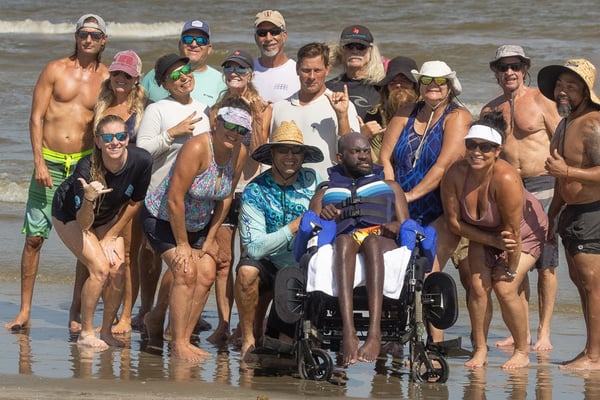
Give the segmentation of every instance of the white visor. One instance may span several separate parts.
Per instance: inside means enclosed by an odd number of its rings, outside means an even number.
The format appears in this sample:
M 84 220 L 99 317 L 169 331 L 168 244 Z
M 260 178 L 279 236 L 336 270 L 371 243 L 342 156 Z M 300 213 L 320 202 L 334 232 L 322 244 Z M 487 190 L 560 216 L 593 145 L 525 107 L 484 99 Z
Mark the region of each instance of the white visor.
M 467 134 L 464 139 L 482 139 L 502 146 L 502 135 L 496 130 L 488 126 L 478 124 L 472 126 L 469 130 Z

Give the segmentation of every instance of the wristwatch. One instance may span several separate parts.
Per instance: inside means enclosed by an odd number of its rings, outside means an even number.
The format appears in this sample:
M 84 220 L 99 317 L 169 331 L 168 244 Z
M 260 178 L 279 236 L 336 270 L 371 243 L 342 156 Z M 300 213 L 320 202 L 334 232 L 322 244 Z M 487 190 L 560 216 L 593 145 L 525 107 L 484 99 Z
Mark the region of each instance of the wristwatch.
M 505 275 L 513 279 L 516 278 L 518 271 L 512 272 L 509 270 L 508 266 L 505 266 Z

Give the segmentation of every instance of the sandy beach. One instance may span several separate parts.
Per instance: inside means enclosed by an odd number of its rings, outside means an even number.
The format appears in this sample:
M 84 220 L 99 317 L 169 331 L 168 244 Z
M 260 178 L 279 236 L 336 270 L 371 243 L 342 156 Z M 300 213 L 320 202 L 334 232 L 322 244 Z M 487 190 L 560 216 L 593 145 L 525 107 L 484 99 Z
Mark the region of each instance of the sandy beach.
M 391 357 L 383 358 L 374 364 L 361 363 L 346 369 L 335 370 L 333 383 L 304 381 L 296 377 L 293 362 L 270 362 L 269 367 L 250 366 L 240 362 L 238 352 L 230 347 L 218 348 L 205 341 L 210 332 L 202 332 L 198 345 L 208 350 L 213 357 L 199 364 L 182 363 L 169 359 L 167 344 L 162 354 L 147 353 L 140 332 L 133 332 L 123 338 L 127 343 L 126 349 L 111 349 L 98 353 L 79 348 L 67 329 L 68 311 L 72 286 L 68 283 L 42 283 L 37 284 L 30 330 L 16 334 L 0 329 L 0 399 L 79 399 L 84 398 L 109 399 L 168 399 L 172 398 L 247 399 L 329 398 L 342 396 L 349 398 L 422 398 L 445 399 L 522 398 L 550 399 L 554 398 L 593 399 L 600 391 L 600 374 L 564 372 L 557 366 L 583 349 L 585 328 L 570 281 L 566 280 L 566 271 L 561 271 L 560 276 L 562 289 L 553 322 L 552 339 L 555 349 L 550 352 L 530 353 L 531 364 L 529 368 L 511 372 L 501 371 L 500 366 L 509 357 L 510 349 L 497 349 L 492 344 L 507 334 L 497 306 L 490 333 L 489 366 L 475 372 L 464 368 L 465 357 L 449 357 L 450 376 L 446 384 L 411 384 L 406 369 L 393 365 Z M 18 281 L 0 282 L 0 323 L 5 323 L 18 310 L 19 288 Z M 460 315 L 456 325 L 447 331 L 447 338 L 461 337 L 465 349 L 470 350 L 468 313 L 461 303 Z M 216 306 L 212 295 L 204 316 L 215 327 L 217 322 Z M 531 327 L 537 325 L 537 311 L 532 300 Z M 238 323 L 235 311 L 233 323 Z M 460 298 L 465 294 L 459 289 Z

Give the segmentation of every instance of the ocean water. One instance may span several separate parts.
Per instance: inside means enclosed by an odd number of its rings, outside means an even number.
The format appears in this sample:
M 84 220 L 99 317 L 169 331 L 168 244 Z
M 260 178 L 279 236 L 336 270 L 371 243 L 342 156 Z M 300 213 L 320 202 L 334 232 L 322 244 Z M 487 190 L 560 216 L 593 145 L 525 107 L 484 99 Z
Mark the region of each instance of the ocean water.
M 325 2 L 309 0 L 303 2 L 273 1 L 268 3 L 268 8 L 281 10 L 288 26 L 287 53 L 293 57 L 300 46 L 311 41 L 335 42 L 344 26 L 359 23 L 370 28 L 384 56 L 391 58 L 397 55 L 411 56 L 420 64 L 426 60 L 443 59 L 456 71 L 463 86 L 463 93 L 459 98 L 477 115 L 482 105 L 500 93 L 488 65 L 498 45 L 506 43 L 520 43 L 532 59 L 531 85 L 536 86 L 536 73 L 542 66 L 575 57 L 585 57 L 600 65 L 599 32 L 596 26 L 600 16 L 596 0 L 579 0 L 576 6 L 564 1 L 550 0 L 530 2 L 483 2 L 476 0 L 423 1 L 379 0 L 368 4 L 355 0 L 346 1 L 336 0 Z M 119 1 L 99 0 L 92 3 L 73 1 L 54 1 L 45 5 L 33 0 L 3 0 L 0 18 L 0 180 L 0 202 L 24 204 L 32 167 L 28 125 L 32 91 L 41 70 L 48 61 L 70 54 L 74 45 L 72 34 L 75 22 L 82 14 L 92 12 L 100 15 L 107 21 L 109 38 L 102 60 L 108 64 L 117 51 L 129 48 L 136 50 L 143 60 L 143 72 L 149 71 L 159 55 L 176 50 L 177 37 L 184 21 L 190 18 L 202 18 L 211 25 L 213 50 L 208 63 L 218 67 L 229 50 L 239 46 L 258 56 L 252 35 L 254 15 L 264 7 L 253 2 L 237 1 Z

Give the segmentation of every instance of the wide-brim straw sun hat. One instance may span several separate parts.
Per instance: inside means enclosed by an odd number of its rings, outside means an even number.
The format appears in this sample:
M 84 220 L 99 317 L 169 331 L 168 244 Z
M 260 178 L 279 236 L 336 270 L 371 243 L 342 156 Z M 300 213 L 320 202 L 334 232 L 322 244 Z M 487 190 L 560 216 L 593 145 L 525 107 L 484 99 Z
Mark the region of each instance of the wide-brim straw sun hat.
M 416 80 L 418 82 L 421 76 L 428 76 L 433 78 L 440 77 L 446 78 L 449 80 L 449 84 L 455 96 L 460 95 L 462 91 L 462 87 L 456 75 L 456 72 L 452 70 L 444 61 L 428 61 L 424 63 L 419 71 L 415 69 L 411 70 L 412 75 Z
M 600 106 L 600 99 L 594 91 L 594 87 L 596 72 L 595 66 L 589 61 L 585 59 L 571 59 L 566 61 L 563 65 L 552 65 L 544 67 L 539 71 L 537 79 L 538 81 L 538 87 L 544 96 L 554 101 L 555 101 L 554 91 L 557 80 L 561 73 L 567 72 L 574 73 L 581 78 L 587 87 L 590 93 L 590 98 L 592 102 L 599 106 Z
M 283 121 L 271 135 L 270 142 L 262 145 L 255 150 L 252 154 L 253 159 L 263 164 L 272 165 L 272 160 L 271 147 L 278 145 L 285 145 L 304 146 L 304 163 L 316 163 L 324 160 L 324 156 L 321 150 L 317 147 L 304 144 L 303 134 L 293 119 L 292 121 Z

